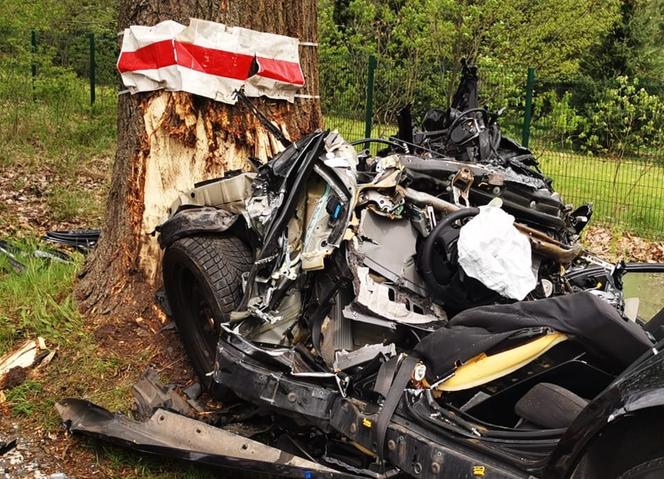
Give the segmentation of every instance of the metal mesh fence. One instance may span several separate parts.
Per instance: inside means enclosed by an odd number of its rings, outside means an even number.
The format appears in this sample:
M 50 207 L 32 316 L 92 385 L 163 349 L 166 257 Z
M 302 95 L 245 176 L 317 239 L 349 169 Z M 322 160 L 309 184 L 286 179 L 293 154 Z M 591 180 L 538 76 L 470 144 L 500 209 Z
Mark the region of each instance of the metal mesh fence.
M 594 221 L 622 227 L 649 236 L 664 237 L 664 130 L 660 126 L 664 110 L 664 83 L 654 82 L 633 85 L 617 79 L 600 92 L 593 90 L 587 81 L 549 82 L 537 80 L 528 84 L 528 70 L 502 67 L 480 67 L 480 103 L 494 112 L 505 107 L 500 123 L 505 134 L 519 141 L 526 140 L 540 160 L 543 172 L 553 178 L 555 187 L 569 203 L 593 202 L 595 209 Z M 4 39 L 0 44 L 0 96 L 3 106 L 0 117 L 6 125 L 17 124 L 23 111 L 36 103 L 48 104 L 55 114 L 43 120 L 53 122 L 54 118 L 74 112 L 97 112 L 96 122 L 103 121 L 113 130 L 119 80 L 115 67 L 119 42 L 115 35 L 92 35 L 86 32 L 57 33 L 53 32 L 5 31 L 0 27 Z M 389 137 L 397 132 L 396 115 L 401 107 L 411 103 L 415 123 L 430 108 L 447 108 L 459 80 L 459 69 L 440 64 L 418 63 L 417 59 L 385 60 L 372 64 L 368 55 L 346 52 L 339 55 L 324 55 L 320 62 L 321 104 L 327 128 L 337 129 L 350 141 L 368 137 Z M 15 127 L 6 134 L 18 134 L 21 128 Z M 526 112 L 531 112 L 532 120 L 528 121 Z
M 543 171 L 554 179 L 556 187 L 562 192 L 567 201 L 577 204 L 589 201 L 593 203 L 595 220 L 650 236 L 664 237 L 664 160 L 662 153 L 661 127 L 664 111 L 661 104 L 662 94 L 661 86 L 651 85 L 647 88 L 638 87 L 632 92 L 616 86 L 593 96 L 583 81 L 558 84 L 537 81 L 535 88 L 535 113 L 530 134 L 530 146 L 539 158 Z M 574 91 L 578 102 L 585 101 L 585 106 L 574 106 Z M 655 129 L 650 132 L 648 124 Z
M 115 139 L 117 92 L 118 82 L 114 67 L 118 38 L 97 34 L 93 36 L 85 32 L 58 32 L 9 29 L 0 27 L 0 165 L 11 165 L 25 154 L 39 158 L 70 158 L 68 151 L 79 155 L 84 151 L 107 150 Z M 64 161 L 57 166 L 67 167 L 68 163 Z
M 4 30 L 0 29 L 3 39 L 0 43 L 0 74 L 4 80 L 0 95 L 4 100 L 26 100 L 52 102 L 60 103 L 62 108 L 76 110 L 85 109 L 89 104 L 104 105 L 114 105 L 116 101 L 118 77 L 115 67 L 118 51 L 116 36 L 83 32 L 63 32 L 24 30 Z

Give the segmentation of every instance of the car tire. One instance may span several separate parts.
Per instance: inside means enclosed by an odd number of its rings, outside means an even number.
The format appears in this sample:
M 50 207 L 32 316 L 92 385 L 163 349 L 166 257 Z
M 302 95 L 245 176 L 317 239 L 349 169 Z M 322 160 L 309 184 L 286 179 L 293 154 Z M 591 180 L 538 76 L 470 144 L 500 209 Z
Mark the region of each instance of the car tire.
M 219 324 L 228 321 L 230 313 L 237 307 L 242 298 L 242 275 L 249 270 L 253 262 L 253 253 L 242 240 L 233 236 L 193 236 L 183 238 L 176 241 L 165 250 L 163 260 L 163 275 L 164 287 L 181 340 L 195 372 L 206 390 L 218 400 L 228 400 L 233 396 L 228 389 L 216 383 L 210 374 L 214 368 L 216 348 L 220 330 Z
M 659 479 L 664 477 L 664 457 L 658 457 L 639 464 L 631 468 L 620 475 L 617 479 Z

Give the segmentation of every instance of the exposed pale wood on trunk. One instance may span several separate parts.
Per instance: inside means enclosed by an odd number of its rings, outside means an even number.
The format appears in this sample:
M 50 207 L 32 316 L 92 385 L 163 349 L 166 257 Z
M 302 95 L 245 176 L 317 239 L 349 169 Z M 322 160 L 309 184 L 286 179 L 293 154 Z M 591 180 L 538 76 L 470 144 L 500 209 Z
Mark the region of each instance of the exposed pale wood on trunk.
M 155 239 L 149 234 L 164 217 L 168 207 L 178 192 L 191 188 L 196 181 L 222 175 L 227 171 L 246 168 L 246 158 L 255 157 L 265 160 L 281 148 L 253 116 L 240 107 L 227 105 L 184 93 L 155 92 L 149 94 L 121 95 L 118 100 L 118 144 L 107 208 L 107 216 L 101 239 L 88 261 L 77 286 L 78 297 L 84 310 L 102 313 L 112 311 L 118 303 L 135 304 L 139 310 L 153 300 L 149 292 L 160 284 L 160 252 Z M 191 17 L 297 37 L 302 41 L 316 41 L 316 0 L 207 0 L 121 0 L 120 5 L 119 30 L 135 24 L 150 25 L 169 19 L 186 24 Z M 297 99 L 294 104 L 261 99 L 256 101 L 259 109 L 275 120 L 288 137 L 295 139 L 321 126 L 321 115 L 318 101 Z M 300 53 L 306 84 L 300 93 L 318 95 L 317 53 L 315 48 L 301 46 Z

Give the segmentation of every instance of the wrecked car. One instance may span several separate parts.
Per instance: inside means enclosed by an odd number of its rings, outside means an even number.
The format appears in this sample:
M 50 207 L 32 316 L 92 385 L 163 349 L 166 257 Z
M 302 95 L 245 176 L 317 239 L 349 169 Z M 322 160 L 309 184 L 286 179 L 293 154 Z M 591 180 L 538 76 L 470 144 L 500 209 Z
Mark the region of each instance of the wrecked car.
M 307 460 L 302 467 L 280 463 L 270 472 L 295 477 L 380 477 L 464 478 L 659 477 L 664 471 L 664 449 L 657 438 L 664 422 L 664 364 L 660 356 L 664 310 L 645 317 L 632 298 L 624 298 L 623 282 L 631 275 L 664 273 L 663 265 L 610 265 L 583 252 L 578 236 L 591 217 L 591 205 L 571 209 L 539 170 L 531 151 L 501 135 L 496 116 L 477 106 L 477 71 L 467 66 L 451 108 L 427 113 L 422 130 L 413 128 L 406 109 L 400 115 L 399 134 L 389 139 L 364 139 L 351 144 L 335 132 L 314 132 L 295 142 L 254 172 L 238 172 L 197 185 L 172 204 L 169 217 L 159 228 L 165 292 L 175 321 L 194 369 L 210 393 L 225 402 L 253 404 L 263 413 L 292 420 L 295 448 L 261 443 L 252 447 L 276 447 Z M 85 421 L 114 421 L 115 439 L 140 445 L 145 438 L 122 434 L 136 429 L 90 406 L 69 402 L 63 414 L 76 429 L 105 435 Z M 179 456 L 213 464 L 221 462 L 212 445 L 180 438 L 171 429 L 168 441 L 143 447 L 150 452 L 180 451 Z M 210 427 L 209 441 L 230 441 Z M 385 147 L 375 155 L 370 153 L 373 142 Z M 257 467 L 243 458 L 234 467 Z M 189 455 L 182 441 L 192 441 Z M 157 418 L 146 426 L 153 432 Z

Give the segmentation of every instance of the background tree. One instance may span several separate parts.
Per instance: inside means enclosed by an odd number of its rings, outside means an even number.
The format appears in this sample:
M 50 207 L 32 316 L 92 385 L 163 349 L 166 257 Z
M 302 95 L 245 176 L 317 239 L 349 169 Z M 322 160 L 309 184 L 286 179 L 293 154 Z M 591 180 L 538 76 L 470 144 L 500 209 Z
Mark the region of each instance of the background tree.
M 244 109 L 183 93 L 154 92 L 134 95 L 120 95 L 118 102 L 118 127 L 117 150 L 107 208 L 107 216 L 101 239 L 87 263 L 77 287 L 78 298 L 86 311 L 108 313 L 120 305 L 140 309 L 151 302 L 151 293 L 160 280 L 159 248 L 151 233 L 164 217 L 170 204 L 178 194 L 202 179 L 223 175 L 226 171 L 247 168 L 247 158 L 252 157 L 265 160 L 281 148 L 253 116 Z M 316 41 L 316 0 L 211 0 L 202 2 L 191 0 L 122 0 L 119 5 L 119 31 L 131 25 L 151 25 L 170 19 L 186 24 L 191 17 L 296 37 L 304 41 Z M 294 105 L 283 101 L 257 100 L 258 107 L 278 124 L 287 137 L 296 139 L 322 125 L 318 101 L 297 99 Z M 306 84 L 303 93 L 318 95 L 316 49 L 305 47 L 299 51 Z
M 457 72 L 463 58 L 480 65 L 483 81 L 482 102 L 494 110 L 507 107 L 502 127 L 513 134 L 520 133 L 525 79 L 527 67 L 536 67 L 538 79 L 557 82 L 575 77 L 579 73 L 580 61 L 589 49 L 600 44 L 620 17 L 620 6 L 624 0 L 442 0 L 320 0 L 319 35 L 321 39 L 321 75 L 328 90 L 333 84 L 334 98 L 323 99 L 326 111 L 338 115 L 345 111 L 359 111 L 364 98 L 366 62 L 368 55 L 376 55 L 379 64 L 375 84 L 374 115 L 377 134 L 393 134 L 393 128 L 382 132 L 381 125 L 395 124 L 394 113 L 405 104 L 412 102 L 414 117 L 419 119 L 425 111 L 433 106 L 446 106 L 457 84 Z
M 477 62 L 486 61 L 512 68 L 534 66 L 542 77 L 555 78 L 576 73 L 579 66 L 579 59 L 587 50 L 601 42 L 620 17 L 620 5 L 633 0 L 485 0 L 352 0 L 344 1 L 322 0 L 321 5 L 321 40 L 339 46 L 342 42 L 350 49 L 375 54 L 382 58 L 401 59 L 417 68 L 423 63 L 443 63 L 449 66 L 457 66 L 463 57 Z
M 622 75 L 652 79 L 661 78 L 664 73 L 664 3 L 659 0 L 624 0 L 621 5 L 619 17 L 601 43 L 594 46 L 583 56 L 582 73 L 594 79 L 607 79 Z

